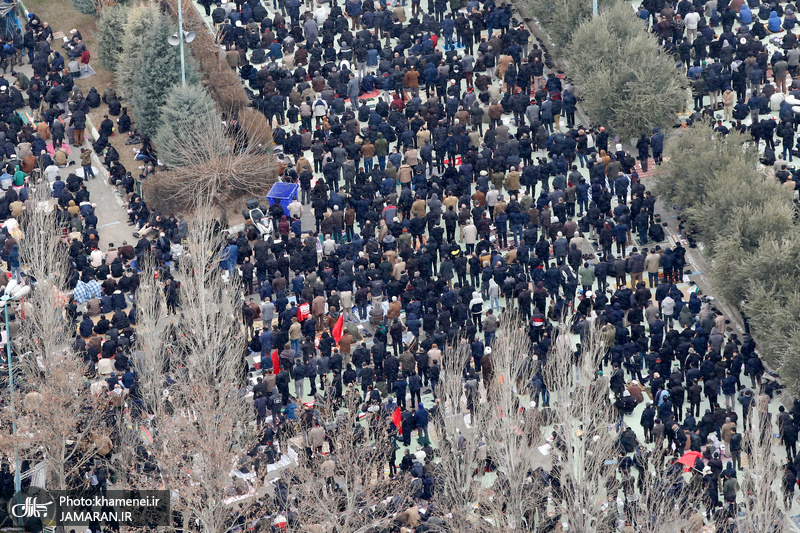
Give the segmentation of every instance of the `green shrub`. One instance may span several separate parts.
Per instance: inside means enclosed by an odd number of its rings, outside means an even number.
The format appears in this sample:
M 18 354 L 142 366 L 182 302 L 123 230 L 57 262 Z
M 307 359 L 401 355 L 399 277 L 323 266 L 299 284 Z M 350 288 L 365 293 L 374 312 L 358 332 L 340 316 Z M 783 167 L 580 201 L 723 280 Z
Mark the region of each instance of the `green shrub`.
M 523 13 L 528 12 L 536 18 L 552 43 L 558 47 L 564 47 L 568 45 L 575 30 L 582 22 L 592 17 L 593 13 L 592 0 L 532 0 L 519 6 Z M 618 0 L 598 0 L 598 8 L 603 9 Z
M 688 128 L 680 129 L 668 139 L 665 148 L 665 161 L 655 176 L 654 192 L 659 196 L 682 209 L 689 209 L 698 204 L 702 205 L 713 191 L 712 184 L 714 176 L 735 161 L 743 161 L 743 166 L 755 169 L 757 162 L 757 155 L 750 144 L 744 144 L 750 136 L 732 132 L 726 136 L 715 134 L 712 127 L 706 124 L 700 123 Z
M 796 213 L 792 192 L 758 168 L 757 153 L 744 135 L 733 133 L 726 136 L 715 133 L 710 125 L 700 124 L 683 130 L 669 138 L 665 148 L 669 158 L 656 174 L 655 192 L 666 202 L 682 209 L 681 216 L 694 230 L 704 245 L 704 251 L 711 263 L 710 280 L 715 296 L 740 309 L 748 316 L 759 354 L 786 379 L 786 383 L 795 393 L 800 392 L 800 295 L 800 235 L 795 220 Z
M 162 13 L 154 6 L 142 6 L 131 11 L 125 26 L 125 34 L 123 40 L 123 51 L 118 72 L 118 82 L 134 108 L 136 130 L 149 137 L 154 137 L 160 124 L 161 107 L 165 102 L 168 94 L 172 87 L 181 83 L 181 64 L 179 47 L 170 45 L 166 39 L 178 30 L 169 16 Z M 185 50 L 187 84 L 199 83 L 199 76 L 191 55 Z
M 200 85 L 190 85 L 183 87 L 176 85 L 171 89 L 161 110 L 160 122 L 154 142 L 162 162 L 168 167 L 185 167 L 209 156 L 209 152 L 220 153 L 224 151 L 226 145 L 221 125 L 222 120 L 209 93 Z M 204 132 L 209 141 L 218 140 L 220 145 L 210 150 L 205 145 L 199 154 L 194 154 L 186 138 L 192 132 Z
M 93 15 L 97 15 L 97 7 L 94 0 L 72 0 L 73 5 L 77 11 L 84 14 Z
M 104 10 L 98 24 L 98 58 L 103 68 L 112 72 L 116 72 L 118 68 L 120 59 L 123 49 L 123 39 L 125 26 L 127 22 L 129 9 L 119 6 L 114 6 Z
M 677 114 L 686 108 L 688 94 L 684 86 L 685 79 L 675 67 L 675 60 L 663 50 L 653 35 L 647 32 L 643 22 L 635 16 L 628 4 L 618 2 L 605 9 L 596 17 L 584 21 L 574 32 L 567 51 L 570 73 L 578 89 L 583 109 L 595 123 L 603 124 L 626 140 L 651 131 L 654 126 L 669 127 L 676 122 Z

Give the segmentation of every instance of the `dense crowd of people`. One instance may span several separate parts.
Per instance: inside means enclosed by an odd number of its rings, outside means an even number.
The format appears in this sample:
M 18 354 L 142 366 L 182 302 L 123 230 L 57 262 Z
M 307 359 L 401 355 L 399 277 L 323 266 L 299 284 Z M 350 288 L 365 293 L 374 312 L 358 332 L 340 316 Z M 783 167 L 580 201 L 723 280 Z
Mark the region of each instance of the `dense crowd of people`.
M 389 396 L 399 403 L 404 446 L 418 418 L 420 393 L 435 400 L 442 359 L 464 339 L 471 344 L 472 362 L 463 372 L 470 405 L 498 328 L 498 313 L 517 309 L 530 333 L 532 354 L 543 369 L 552 340 L 551 322 L 573 312 L 573 333 L 580 336 L 594 323 L 606 338 L 605 373 L 623 424 L 634 411 L 645 436 L 638 441 L 626 430 L 620 442 L 622 479 L 651 452 L 668 447 L 674 458 L 647 468 L 676 469 L 675 460 L 689 450 L 703 453 L 686 484 L 676 478 L 673 494 L 697 494 L 695 509 L 725 532 L 735 528 L 743 423 L 758 399 L 771 399 L 779 385 L 764 377 L 765 368 L 749 335 L 739 339 L 717 308 L 685 285 L 686 250 L 680 242 L 666 239 L 654 199 L 639 177 L 663 160 L 664 134 L 657 128 L 637 140 L 635 154 L 625 150 L 601 127 L 579 123 L 575 92 L 506 4 L 429 2 L 426 11 L 415 1 L 410 8 L 356 1 L 308 6 L 293 0 L 271 6 L 255 2 L 202 4 L 216 26 L 230 66 L 239 70 L 257 108 L 275 123 L 275 139 L 290 163 L 283 180 L 298 183 L 301 192 L 286 210 L 275 206 L 268 211 L 278 242 L 270 246 L 242 233 L 225 251 L 263 303 L 247 302 L 242 309 L 246 326 L 261 317 L 265 328 L 254 335 L 251 350 L 260 352 L 265 396 L 273 389 L 272 399 L 259 402 L 259 418 L 267 420 L 266 407 L 290 402 L 290 381 L 301 398 L 306 378 L 317 397 L 341 398 L 349 386 L 362 389 L 364 404 Z M 686 66 L 694 92 L 698 119 L 720 105 L 731 128 L 747 129 L 770 148 L 775 121 L 758 116 L 778 109 L 792 148 L 794 117 L 788 104 L 770 107 L 774 89 L 766 78 L 768 61 L 779 93 L 791 88 L 784 75 L 795 72 L 800 53 L 789 31 L 770 61 L 757 22 L 748 30 L 745 2 L 692 4 L 685 0 L 673 5 L 646 3 L 637 12 Z M 794 488 L 797 407 L 781 412 L 778 434 L 789 455 L 783 483 L 787 495 Z M 336 339 L 330 334 L 341 314 L 345 324 L 371 323 L 374 336 L 362 345 L 357 327 Z M 527 391 L 545 409 L 549 402 L 548 380 L 541 370 Z M 638 488 L 624 482 L 619 487 L 631 500 Z M 793 21 L 792 9 L 786 8 L 783 27 Z M 730 91 L 739 92 L 740 104 L 734 107 Z M 750 388 L 740 382 L 741 373 L 751 377 Z M 388 425 L 391 410 L 381 410 Z M 721 120 L 716 131 L 728 132 Z
M 732 131 L 748 133 L 756 144 L 764 142 L 762 162 L 775 166 L 776 171 L 787 170 L 798 147 L 796 142 L 797 116 L 793 109 L 800 94 L 800 84 L 797 80 L 800 45 L 795 31 L 797 6 L 791 3 L 735 0 L 730 2 L 707 1 L 700 6 L 685 0 L 675 3 L 656 1 L 642 2 L 637 12 L 666 48 L 678 58 L 689 79 L 694 103 L 694 113 L 689 121 L 708 119 L 722 135 Z M 795 188 L 795 172 L 778 178 L 790 188 Z
M 52 28 L 36 14 L 30 14 L 12 34 L 5 37 L 0 48 L 0 149 L 2 160 L 0 171 L 0 219 L 3 223 L 0 233 L 0 256 L 4 269 L 0 282 L 4 288 L 11 281 L 34 286 L 36 282 L 21 259 L 20 246 L 29 225 L 28 213 L 43 208 L 42 186 L 61 227 L 60 237 L 68 251 L 70 262 L 66 276 L 69 293 L 63 300 L 67 319 L 79 323 L 75 329 L 75 347 L 85 364 L 87 376 L 109 378 L 107 395 L 102 395 L 95 382 L 93 392 L 104 400 L 99 406 L 108 410 L 107 427 L 112 428 L 129 391 L 135 389 L 132 368 L 127 359 L 134 335 L 135 313 L 132 309 L 132 294 L 138 284 L 138 274 L 127 265 L 135 256 L 134 249 L 125 242 L 118 247 L 111 243 L 101 249 L 97 213 L 85 180 L 96 178 L 92 161 L 93 152 L 103 153 L 105 166 L 121 183 L 120 190 L 125 193 L 133 192 L 133 178 L 119 162 L 119 153 L 107 142 L 113 131 L 128 132 L 132 123 L 112 88 L 107 89 L 102 96 L 93 87 L 85 96 L 74 81 L 88 72 L 90 56 L 80 31 L 73 29 L 65 40 L 55 37 Z M 85 482 L 93 487 L 105 487 L 109 479 L 108 462 L 80 466 L 77 477 L 69 482 L 77 486 Z M 86 132 L 88 111 L 100 106 L 102 101 L 108 104 L 108 114 L 121 117 L 113 121 L 107 114 L 99 125 L 99 138 L 92 140 Z M 3 452 L 4 462 L 0 470 L 0 498 L 7 502 L 14 490 L 14 473 Z M 98 435 L 95 442 L 98 458 L 111 459 L 113 446 L 107 434 Z M 24 383 L 17 385 L 26 402 L 35 402 L 39 392 Z M 12 323 L 23 318 L 31 309 L 24 302 L 11 313 Z M 36 462 L 27 457 L 21 464 L 22 472 L 30 472 Z M 5 350 L 2 355 L 2 375 L 8 376 L 8 356 Z M 4 377 L 3 404 L 7 404 L 8 382 Z M 25 488 L 32 482 L 29 477 L 24 483 Z M 6 515 L 3 511 L 0 521 L 5 523 Z
M 316 462 L 331 491 L 336 491 L 337 442 L 320 422 L 320 409 L 359 420 L 352 407 L 366 414 L 366 427 L 388 430 L 390 444 L 383 451 L 390 475 L 410 494 L 410 508 L 399 510 L 393 527 L 427 531 L 443 523 L 436 511 L 436 460 L 443 361 L 466 341 L 472 357 L 462 372 L 467 411 L 474 411 L 491 370 L 492 350 L 504 312 L 517 311 L 530 340 L 531 379 L 520 391 L 542 412 L 549 408 L 552 387 L 546 369 L 557 321 L 570 317 L 569 343 L 578 349 L 590 327 L 599 328 L 606 356 L 598 372 L 607 377 L 611 408 L 620 421 L 618 483 L 609 484 L 607 498 L 626 500 L 619 528 L 630 532 L 637 524 L 629 506 L 646 497 L 642 476 L 654 468 L 670 474 L 666 492 L 684 503 L 692 532 L 714 523 L 717 531 L 733 532 L 744 495 L 740 489 L 746 420 L 755 412 L 766 415 L 781 386 L 767 373 L 750 335 L 738 336 L 719 310 L 685 281 L 686 250 L 680 240 L 669 238 L 641 177 L 661 161 L 666 137 L 658 128 L 641 136 L 632 155 L 602 127 L 581 122 L 575 90 L 506 3 L 429 0 L 424 12 L 419 0 L 408 6 L 356 0 L 304 6 L 301 0 L 213 2 L 199 2 L 215 25 L 229 65 L 239 71 L 256 107 L 270 119 L 287 168 L 281 180 L 300 185 L 296 199 L 264 209 L 273 234 L 265 240 L 251 220 L 223 246 L 221 267 L 243 286 L 242 324 L 249 341 L 241 387 L 251 393 L 260 449 L 271 464 L 287 453 L 289 439 L 300 435 L 306 461 Z M 130 357 L 136 322 L 135 300 L 140 266 L 155 260 L 171 314 L 181 314 L 180 284 L 173 267 L 184 253 L 189 227 L 183 216 L 153 212 L 134 190 L 134 182 L 107 141 L 115 124 L 106 117 L 92 150 L 104 157 L 112 181 L 127 199 L 129 220 L 138 238 L 101 250 L 93 204 L 82 178 L 73 173 L 63 182 L 57 171 L 69 162 L 65 143 L 82 148 L 83 177 L 92 178 L 91 152 L 84 144 L 85 114 L 102 100 L 95 89 L 84 98 L 75 88 L 61 52 L 51 50 L 52 30 L 32 15 L 14 53 L 3 51 L 11 66 L 27 52 L 35 77 L 10 84 L 0 75 L 0 122 L 8 167 L 0 182 L 11 181 L 0 204 L 0 218 L 24 218 L 28 178 L 35 172 L 50 181 L 70 248 L 68 317 L 77 321 L 75 342 L 98 396 L 108 395 L 109 409 L 127 404 L 132 417 L 142 417 L 141 393 Z M 686 65 L 699 115 L 720 104 L 725 114 L 716 130 L 746 129 L 772 149 L 776 129 L 791 153 L 796 122 L 790 106 L 773 97 L 788 90 L 800 56 L 792 31 L 793 9 L 781 5 L 784 49 L 771 57 L 744 1 L 666 4 L 651 0 L 637 12 Z M 789 509 L 800 466 L 796 452 L 800 404 L 781 407 L 774 426 L 787 455 L 780 482 Z M 555 467 L 540 476 L 554 503 L 539 516 L 544 532 L 569 523 L 568 513 L 559 516 L 561 473 Z M 271 510 L 292 520 L 291 469 L 276 485 Z M 13 233 L 4 228 L 3 258 L 16 279 L 26 280 Z M 102 96 L 122 133 L 132 126 L 112 89 Z M 68 58 L 88 61 L 79 31 L 66 47 Z M 16 111 L 24 107 L 23 90 L 42 121 L 28 125 Z M 91 484 L 108 483 L 105 465 L 86 471 Z M 679 461 L 687 452 L 699 453 L 685 474 Z M 142 160 L 154 157 L 145 139 Z M 0 485 L 7 490 L 8 471 L 2 471 Z M 779 110 L 780 126 L 767 116 Z M 778 90 L 767 80 L 768 63 Z

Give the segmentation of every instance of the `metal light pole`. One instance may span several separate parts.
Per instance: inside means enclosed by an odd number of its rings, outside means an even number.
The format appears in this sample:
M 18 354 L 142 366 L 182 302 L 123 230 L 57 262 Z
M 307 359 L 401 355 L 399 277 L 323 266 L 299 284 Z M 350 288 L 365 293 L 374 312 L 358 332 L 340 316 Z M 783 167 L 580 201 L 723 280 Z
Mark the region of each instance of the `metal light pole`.
M 182 0 L 178 0 L 178 24 L 179 28 L 177 33 L 168 37 L 168 43 L 174 46 L 179 46 L 180 59 L 181 63 L 181 71 L 182 87 L 186 88 L 186 73 L 184 51 L 184 40 L 188 43 L 192 42 L 195 37 L 195 32 L 184 32 L 183 28 L 182 13 Z
M 596 16 L 597 16 L 598 12 L 598 0 L 593 0 L 593 15 Z M 180 0 L 179 1 L 180 3 Z
M 14 475 L 15 491 L 18 505 L 20 503 L 21 493 L 21 480 L 20 465 L 18 453 L 18 444 L 16 438 L 17 429 L 16 418 L 15 390 L 12 357 L 11 335 L 9 323 L 9 313 L 8 308 L 13 297 L 8 292 L 4 292 L 0 299 L 0 303 L 4 308 L 4 314 L 6 334 L 6 354 L 8 366 L 10 394 L 11 407 L 12 413 L 12 435 L 14 438 L 14 463 L 15 471 Z M 20 524 L 21 526 L 21 518 L 16 519 Z
M 179 26 L 178 30 L 179 44 L 180 57 L 181 61 L 181 65 L 182 87 L 186 88 L 185 56 L 184 58 L 184 40 L 182 18 L 182 0 L 178 0 L 178 20 Z M 598 0 L 594 0 L 595 2 Z

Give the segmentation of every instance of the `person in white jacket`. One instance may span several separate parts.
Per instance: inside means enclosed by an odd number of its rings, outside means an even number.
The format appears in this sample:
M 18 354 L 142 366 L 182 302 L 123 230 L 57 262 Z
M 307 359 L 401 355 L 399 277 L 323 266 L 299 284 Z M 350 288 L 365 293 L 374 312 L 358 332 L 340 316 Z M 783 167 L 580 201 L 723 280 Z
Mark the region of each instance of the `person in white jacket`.
M 314 115 L 318 126 L 322 124 L 322 118 L 326 116 L 329 106 L 329 104 L 322 98 L 321 94 L 318 94 L 313 106 Z
M 483 310 L 484 301 L 479 291 L 474 291 L 472 295 L 472 299 L 470 301 L 469 306 L 473 324 L 480 331 L 482 331 L 482 322 L 481 317 Z
M 477 242 L 477 229 L 472 220 L 470 219 L 467 224 L 461 227 L 461 240 L 466 246 L 466 254 L 469 255 L 474 251 L 475 246 Z
M 687 34 L 687 38 L 690 44 L 692 44 L 696 37 L 698 32 L 698 24 L 701 18 L 699 13 L 693 11 L 686 14 L 684 21 L 686 28 Z
M 668 325 L 671 325 L 673 322 L 673 316 L 675 307 L 675 303 L 674 299 L 670 296 L 666 296 L 661 303 L 661 310 L 664 322 Z

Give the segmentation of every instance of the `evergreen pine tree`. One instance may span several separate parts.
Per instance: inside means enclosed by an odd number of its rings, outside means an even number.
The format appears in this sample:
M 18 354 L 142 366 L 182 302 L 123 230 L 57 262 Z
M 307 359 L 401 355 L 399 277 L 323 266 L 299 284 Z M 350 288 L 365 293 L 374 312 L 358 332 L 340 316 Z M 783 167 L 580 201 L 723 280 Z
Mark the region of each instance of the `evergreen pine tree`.
M 124 30 L 127 22 L 129 9 L 121 6 L 113 6 L 104 10 L 98 24 L 99 39 L 98 52 L 98 58 L 103 68 L 112 72 L 116 72 L 119 65 L 121 55 L 123 51 L 123 40 Z

